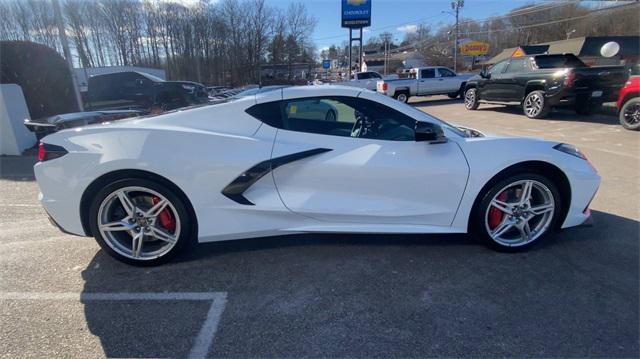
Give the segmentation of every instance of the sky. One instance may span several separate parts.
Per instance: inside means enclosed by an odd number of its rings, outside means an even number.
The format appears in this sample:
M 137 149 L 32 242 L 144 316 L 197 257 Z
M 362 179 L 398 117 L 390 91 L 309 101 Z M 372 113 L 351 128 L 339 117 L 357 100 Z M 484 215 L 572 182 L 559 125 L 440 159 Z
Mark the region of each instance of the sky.
M 372 0 L 372 26 L 365 29 L 364 38 L 366 42 L 370 36 L 376 36 L 385 31 L 393 33 L 398 42 L 402 40 L 406 31 L 412 31 L 421 23 L 432 25 L 452 23 L 456 20 L 451 14 L 443 13 L 441 11 L 451 11 L 451 0 Z M 341 0 L 305 0 L 304 3 L 309 11 L 318 21 L 312 40 L 318 49 L 322 49 L 334 44 L 339 45 L 343 42 L 348 41 L 348 30 L 341 28 Z M 466 0 L 465 4 L 460 13 L 460 17 L 478 19 L 484 19 L 491 16 L 505 14 L 514 8 L 541 2 L 533 0 Z M 292 0 L 266 0 L 271 5 L 285 9 Z

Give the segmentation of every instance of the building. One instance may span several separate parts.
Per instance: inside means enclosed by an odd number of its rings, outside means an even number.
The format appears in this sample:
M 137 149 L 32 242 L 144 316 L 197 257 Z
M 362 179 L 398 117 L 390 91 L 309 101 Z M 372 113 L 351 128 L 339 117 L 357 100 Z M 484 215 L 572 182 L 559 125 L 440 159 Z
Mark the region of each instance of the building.
M 639 62 L 640 46 L 640 36 L 602 36 L 600 37 L 581 37 L 532 45 L 526 45 L 505 49 L 501 52 L 488 60 L 481 63 L 485 65 L 491 65 L 514 56 L 530 55 L 537 54 L 554 54 L 571 53 L 577 56 L 588 65 L 631 65 Z M 610 42 L 617 42 L 620 46 L 620 50 L 617 55 L 609 58 L 602 56 L 601 51 L 602 46 Z
M 166 81 L 166 73 L 164 69 L 147 68 L 143 67 L 129 66 L 112 66 L 108 67 L 77 68 L 74 68 L 74 74 L 81 92 L 87 91 L 88 83 L 88 78 L 92 76 L 99 75 L 122 72 L 129 72 L 133 71 L 146 73 Z

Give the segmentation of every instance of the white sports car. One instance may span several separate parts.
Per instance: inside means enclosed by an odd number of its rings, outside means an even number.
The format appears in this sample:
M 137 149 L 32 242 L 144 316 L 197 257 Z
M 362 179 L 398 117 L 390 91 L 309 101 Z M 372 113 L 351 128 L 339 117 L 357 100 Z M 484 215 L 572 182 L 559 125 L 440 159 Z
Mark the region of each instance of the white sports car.
M 123 262 L 141 265 L 159 264 L 171 258 L 193 240 L 203 242 L 307 232 L 382 233 L 473 233 L 494 248 L 509 251 L 527 248 L 554 227 L 565 228 L 582 224 L 590 215 L 589 206 L 601 179 L 581 152 L 571 145 L 537 139 L 487 136 L 472 130 L 455 127 L 407 105 L 371 91 L 337 85 L 281 88 L 213 105 L 205 105 L 171 113 L 58 132 L 44 138 L 35 170 L 44 208 L 62 231 L 83 236 L 94 236 L 105 251 Z

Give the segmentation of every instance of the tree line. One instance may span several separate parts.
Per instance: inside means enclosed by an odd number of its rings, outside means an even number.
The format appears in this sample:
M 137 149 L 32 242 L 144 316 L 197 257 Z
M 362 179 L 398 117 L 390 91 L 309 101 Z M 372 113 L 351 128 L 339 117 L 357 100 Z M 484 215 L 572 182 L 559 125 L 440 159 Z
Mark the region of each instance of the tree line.
M 261 65 L 269 64 L 288 65 L 290 76 L 293 64 L 314 62 L 315 50 L 310 38 L 317 21 L 307 10 L 303 3 L 292 3 L 285 10 L 271 6 L 264 0 L 224 0 L 213 2 L 203 0 L 192 6 L 166 0 L 60 0 L 66 31 L 73 48 L 73 61 L 77 66 L 88 67 L 117 66 L 137 66 L 165 68 L 170 79 L 193 80 L 208 84 L 239 85 L 259 82 Z M 51 0 L 0 0 L 0 11 L 4 19 L 0 22 L 0 40 L 23 40 L 41 43 L 62 53 Z

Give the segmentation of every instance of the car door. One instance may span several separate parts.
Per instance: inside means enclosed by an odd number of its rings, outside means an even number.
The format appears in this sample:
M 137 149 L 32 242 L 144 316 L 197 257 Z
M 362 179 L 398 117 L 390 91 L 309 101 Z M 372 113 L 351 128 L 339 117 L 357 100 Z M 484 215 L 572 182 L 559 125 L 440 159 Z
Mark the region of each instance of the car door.
M 496 88 L 495 99 L 502 101 L 518 101 L 521 99 L 520 92 L 521 92 L 518 88 L 517 78 L 524 73 L 525 58 L 521 57 L 511 59 L 503 72 L 493 77 L 494 85 Z
M 323 221 L 353 223 L 386 224 L 403 224 L 449 226 L 453 220 L 468 178 L 468 168 L 461 150 L 454 141 L 438 144 L 414 141 L 415 119 L 392 108 L 394 99 L 363 91 L 360 98 L 335 96 L 319 98 L 319 102 L 334 107 L 339 115 L 336 121 L 330 122 L 320 117 L 312 121 L 297 119 L 294 114 L 283 112 L 283 127 L 277 130 L 271 161 L 278 165 L 272 173 L 279 194 L 285 206 L 295 213 Z M 285 96 L 282 109 L 289 108 L 299 100 Z M 383 105 L 372 98 L 390 102 Z
M 435 68 L 426 68 L 424 69 L 420 69 L 420 79 L 418 80 L 417 93 L 419 95 L 426 95 L 438 92 L 438 80 L 436 77 L 436 72 Z
M 508 64 L 508 60 L 507 60 L 494 64 L 487 72 L 487 76 L 479 81 L 478 91 L 481 99 L 486 100 L 492 100 L 496 101 L 500 99 L 500 94 L 501 90 L 499 84 L 499 80 L 502 73 L 506 68 Z
M 438 68 L 438 76 L 439 88 L 442 93 L 452 93 L 460 91 L 460 81 L 456 78 L 456 74 L 452 71 L 446 68 Z

